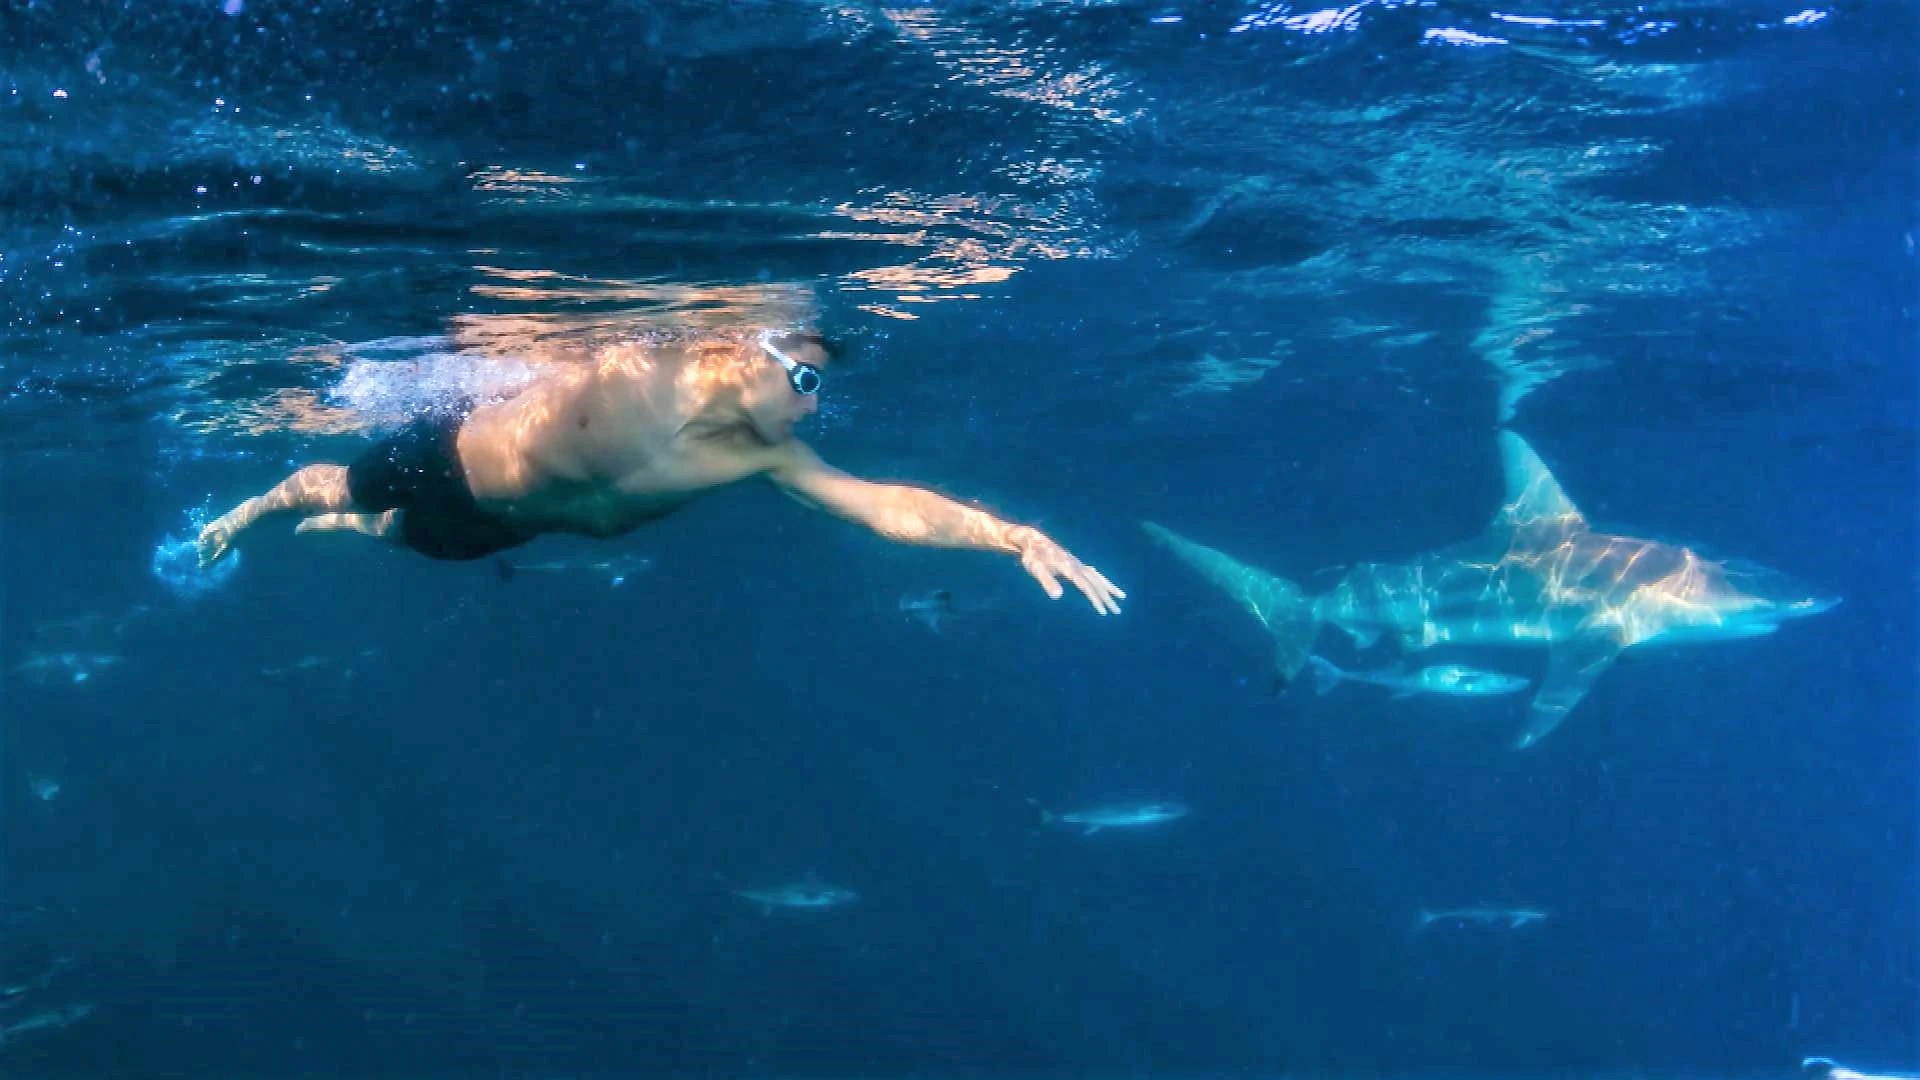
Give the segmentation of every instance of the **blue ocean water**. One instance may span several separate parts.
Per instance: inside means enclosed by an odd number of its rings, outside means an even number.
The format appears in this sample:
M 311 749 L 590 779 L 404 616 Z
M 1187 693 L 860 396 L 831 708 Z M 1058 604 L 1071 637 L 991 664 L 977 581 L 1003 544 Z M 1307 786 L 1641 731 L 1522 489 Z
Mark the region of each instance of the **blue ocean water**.
M 1915 683 L 1917 14 L 1906 4 L 1624 3 L 949 2 L 19 3 L 0 20 L 0 1064 L 9 1075 L 1789 1075 L 1808 1053 L 1886 1069 L 1920 1065 Z M 892 545 L 750 482 L 615 542 L 541 538 L 516 560 L 628 560 L 625 571 L 514 572 L 264 526 L 219 577 L 173 559 L 198 521 L 315 460 L 344 462 L 421 406 L 647 333 L 738 329 L 809 315 L 849 343 L 804 439 L 854 474 L 933 487 L 1042 528 L 1128 591 L 1118 618 L 1045 597 L 1008 558 Z M 1784 570 L 1845 598 L 1839 608 L 1752 639 L 1625 653 L 1550 739 L 1515 751 L 1527 703 L 1274 684 L 1268 635 L 1139 528 L 1150 519 L 1319 590 L 1357 562 L 1402 560 L 1475 534 L 1503 500 L 1499 431 L 1522 433 L 1594 523 Z M 1129 800 L 1178 800 L 1190 813 L 1148 828 L 1067 829 L 1043 815 Z M 736 894 L 803 881 L 851 889 L 851 904 L 771 911 Z M 1529 925 L 1419 924 L 1423 910 L 1538 908 Z M 1464 649 L 1443 657 L 1542 678 L 1541 652 Z M 1321 651 L 1355 671 L 1392 662 L 1329 629 Z M 936 629 L 902 604 L 936 589 L 959 610 Z

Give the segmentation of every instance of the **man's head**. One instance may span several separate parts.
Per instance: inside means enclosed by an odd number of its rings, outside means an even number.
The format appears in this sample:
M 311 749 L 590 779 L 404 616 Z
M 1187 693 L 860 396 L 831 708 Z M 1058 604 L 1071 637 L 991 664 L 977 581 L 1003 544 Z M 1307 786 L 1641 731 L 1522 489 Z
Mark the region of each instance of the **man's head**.
M 794 424 L 817 409 L 824 369 L 833 355 L 832 343 L 818 332 L 794 331 L 782 333 L 768 332 L 754 339 L 750 346 L 750 373 L 743 389 L 741 403 L 756 433 L 767 442 L 779 442 L 789 437 Z

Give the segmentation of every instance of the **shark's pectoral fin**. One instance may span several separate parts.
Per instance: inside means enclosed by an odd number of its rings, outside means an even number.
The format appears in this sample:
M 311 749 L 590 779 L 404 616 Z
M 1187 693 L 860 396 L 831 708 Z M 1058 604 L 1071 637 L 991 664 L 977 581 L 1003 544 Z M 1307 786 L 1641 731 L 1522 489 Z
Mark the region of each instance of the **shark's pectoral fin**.
M 1616 635 L 1605 633 L 1590 633 L 1553 644 L 1549 651 L 1548 667 L 1532 703 L 1527 724 L 1515 748 L 1525 748 L 1536 744 L 1554 730 L 1587 693 L 1597 678 L 1617 657 L 1623 647 Z
M 1415 696 L 1416 691 L 1404 688 L 1396 688 L 1390 695 L 1390 700 L 1401 700 Z

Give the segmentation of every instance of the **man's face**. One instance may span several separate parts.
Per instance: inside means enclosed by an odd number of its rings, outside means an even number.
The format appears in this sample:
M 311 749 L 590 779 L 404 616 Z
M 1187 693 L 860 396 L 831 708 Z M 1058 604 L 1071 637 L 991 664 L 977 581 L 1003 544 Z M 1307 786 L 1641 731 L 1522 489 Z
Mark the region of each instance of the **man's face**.
M 802 394 L 794 388 L 789 372 L 774 356 L 763 351 L 764 362 L 760 365 L 753 405 L 749 412 L 760 435 L 770 441 L 778 441 L 790 436 L 794 425 L 818 409 L 818 394 Z M 801 341 L 780 347 L 780 351 L 797 364 L 811 364 L 824 374 L 828 360 L 826 350 L 816 343 Z

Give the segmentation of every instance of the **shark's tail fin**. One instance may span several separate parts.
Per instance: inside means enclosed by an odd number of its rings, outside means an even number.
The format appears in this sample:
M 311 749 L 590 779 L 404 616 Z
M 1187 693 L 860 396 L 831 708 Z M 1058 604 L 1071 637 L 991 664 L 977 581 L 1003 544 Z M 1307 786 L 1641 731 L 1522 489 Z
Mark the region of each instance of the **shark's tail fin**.
M 1315 690 L 1318 695 L 1325 695 L 1337 686 L 1345 677 L 1345 672 L 1331 662 L 1318 655 L 1309 655 L 1308 662 L 1313 669 Z
M 1266 621 L 1275 644 L 1275 670 L 1278 677 L 1291 681 L 1306 664 L 1320 625 L 1313 602 L 1297 585 L 1282 579 L 1274 579 L 1286 588 L 1289 595 L 1278 600 Z
M 1277 682 L 1290 683 L 1306 665 L 1320 625 L 1313 600 L 1298 584 L 1241 562 L 1220 551 L 1191 541 L 1153 522 L 1141 522 L 1145 531 L 1201 576 L 1259 619 L 1274 642 L 1274 672 Z

